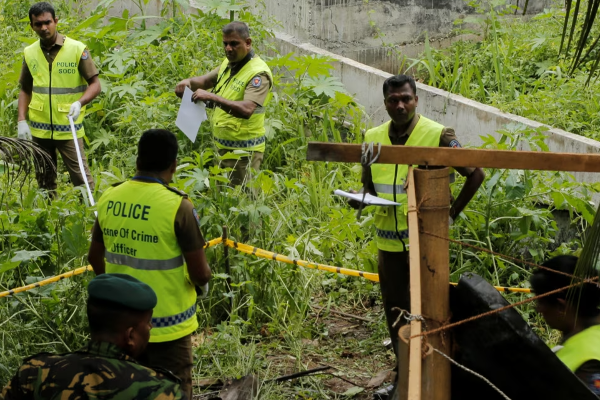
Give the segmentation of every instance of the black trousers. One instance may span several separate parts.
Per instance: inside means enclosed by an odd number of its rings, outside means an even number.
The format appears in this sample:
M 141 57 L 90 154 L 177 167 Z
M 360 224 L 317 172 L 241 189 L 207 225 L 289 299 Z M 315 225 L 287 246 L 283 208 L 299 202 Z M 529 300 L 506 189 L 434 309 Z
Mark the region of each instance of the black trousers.
M 378 267 L 381 292 L 387 324 L 396 357 L 398 357 L 398 332 L 401 326 L 407 324 L 406 320 L 402 319 L 395 329 L 393 325 L 399 315 L 399 311 L 392 311 L 393 308 L 399 308 L 405 310 L 410 311 L 410 285 L 409 262 L 409 252 L 391 252 L 380 250 L 378 252 Z

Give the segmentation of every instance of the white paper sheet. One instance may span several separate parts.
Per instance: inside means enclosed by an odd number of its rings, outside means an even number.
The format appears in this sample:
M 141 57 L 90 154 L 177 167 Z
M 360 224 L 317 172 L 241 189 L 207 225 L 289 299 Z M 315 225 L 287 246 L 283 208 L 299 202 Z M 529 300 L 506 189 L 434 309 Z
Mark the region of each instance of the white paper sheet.
M 192 102 L 192 97 L 193 91 L 186 86 L 176 120 L 176 126 L 193 142 L 195 142 L 200 126 L 203 121 L 207 120 L 206 107 L 204 102 L 200 102 L 196 103 Z
M 363 202 L 363 193 L 354 194 L 337 189 L 334 192 L 334 194 L 342 196 L 351 199 L 364 203 L 366 205 L 386 206 L 397 205 L 402 205 L 398 203 L 371 195 L 367 193 Z

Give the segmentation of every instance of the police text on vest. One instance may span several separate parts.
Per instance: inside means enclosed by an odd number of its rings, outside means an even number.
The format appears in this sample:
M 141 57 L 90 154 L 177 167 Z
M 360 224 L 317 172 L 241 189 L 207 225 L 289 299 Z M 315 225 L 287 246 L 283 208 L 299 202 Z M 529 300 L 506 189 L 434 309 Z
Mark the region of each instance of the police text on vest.
M 116 201 L 109 200 L 107 206 L 107 213 L 112 213 L 114 216 L 119 217 L 139 219 L 147 221 L 151 206 L 146 205 L 132 204 L 126 202 Z

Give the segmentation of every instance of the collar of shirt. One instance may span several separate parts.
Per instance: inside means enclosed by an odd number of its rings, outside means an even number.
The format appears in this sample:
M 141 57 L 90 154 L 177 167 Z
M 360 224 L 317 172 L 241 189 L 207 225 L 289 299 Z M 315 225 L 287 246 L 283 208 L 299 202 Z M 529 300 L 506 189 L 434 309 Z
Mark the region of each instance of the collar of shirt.
M 131 357 L 124 353 L 122 349 L 111 343 L 107 342 L 90 341 L 87 345 L 78 351 L 100 357 L 116 359 L 125 361 L 136 362 Z
M 50 50 L 56 46 L 62 47 L 64 44 L 65 40 L 65 36 L 57 32 L 55 43 L 49 48 L 44 47 L 41 41 L 40 40 L 40 45 L 43 49 L 48 50 Z
M 243 59 L 235 63 L 233 63 L 229 62 L 227 68 L 231 69 L 231 71 L 236 73 L 246 64 L 252 59 L 256 56 L 253 50 L 251 50 Z
M 406 142 L 406 141 L 410 135 L 414 130 L 420 118 L 419 114 L 415 113 L 415 115 L 406 131 L 401 135 L 398 136 L 394 134 L 392 134 L 392 127 L 393 122 L 390 122 L 388 134 L 391 141 L 393 145 L 395 141 L 402 141 Z

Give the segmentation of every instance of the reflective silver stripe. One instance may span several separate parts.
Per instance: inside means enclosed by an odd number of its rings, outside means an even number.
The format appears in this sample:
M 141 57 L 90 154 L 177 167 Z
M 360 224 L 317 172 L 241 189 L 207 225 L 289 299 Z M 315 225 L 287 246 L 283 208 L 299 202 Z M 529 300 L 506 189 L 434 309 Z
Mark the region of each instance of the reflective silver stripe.
M 456 178 L 455 174 L 454 172 L 450 174 L 449 177 L 449 181 L 450 183 L 454 183 Z
M 165 260 L 141 259 L 122 254 L 117 254 L 109 252 L 106 252 L 106 261 L 113 264 L 123 265 L 140 270 L 168 270 L 177 268 L 183 266 L 184 262 L 182 255 L 173 258 Z
M 375 190 L 378 194 L 380 193 L 385 194 L 389 194 L 393 195 L 394 193 L 394 185 L 383 184 L 379 184 L 375 183 L 374 186 Z M 396 186 L 396 194 L 405 194 L 404 183 L 401 184 L 397 185 Z
M 52 88 L 52 95 L 72 94 L 83 93 L 87 89 L 88 85 L 83 85 L 73 88 Z M 34 93 L 50 95 L 50 88 L 46 87 L 33 86 L 32 90 Z

